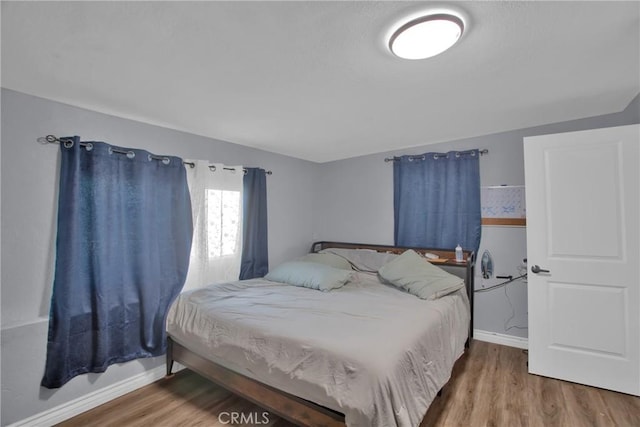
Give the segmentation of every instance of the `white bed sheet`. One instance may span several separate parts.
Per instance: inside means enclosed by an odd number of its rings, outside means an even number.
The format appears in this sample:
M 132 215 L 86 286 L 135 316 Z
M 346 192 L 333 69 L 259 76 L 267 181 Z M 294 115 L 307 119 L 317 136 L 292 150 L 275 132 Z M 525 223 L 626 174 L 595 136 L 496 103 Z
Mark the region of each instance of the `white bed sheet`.
M 358 273 L 358 281 L 327 293 L 259 279 L 215 285 L 181 294 L 170 308 L 166 330 L 174 340 L 202 356 L 271 386 L 342 413 L 348 426 L 371 427 L 418 426 L 439 389 L 449 380 L 454 362 L 463 354 L 469 323 L 469 303 L 464 289 L 435 301 L 426 301 L 380 283 L 374 274 Z

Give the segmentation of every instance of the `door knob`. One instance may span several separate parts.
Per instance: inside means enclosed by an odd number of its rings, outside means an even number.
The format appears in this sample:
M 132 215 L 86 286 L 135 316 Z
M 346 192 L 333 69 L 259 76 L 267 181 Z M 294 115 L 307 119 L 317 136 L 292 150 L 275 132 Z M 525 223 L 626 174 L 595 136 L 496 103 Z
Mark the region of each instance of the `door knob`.
M 538 265 L 533 265 L 531 268 L 531 270 L 532 272 L 537 274 L 538 273 L 547 273 L 551 272 L 549 270 L 540 268 Z

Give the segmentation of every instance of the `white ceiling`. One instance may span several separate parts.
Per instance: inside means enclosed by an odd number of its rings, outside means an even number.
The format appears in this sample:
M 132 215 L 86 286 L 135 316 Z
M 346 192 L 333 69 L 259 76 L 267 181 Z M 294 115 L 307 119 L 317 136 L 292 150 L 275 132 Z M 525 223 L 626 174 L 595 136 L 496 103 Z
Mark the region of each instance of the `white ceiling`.
M 640 2 L 452 2 L 452 8 L 464 15 L 467 25 L 462 41 L 440 56 L 420 61 L 404 61 L 394 57 L 386 50 L 384 37 L 402 17 L 443 5 L 433 2 L 2 2 L 2 87 L 116 115 L 317 162 L 321 162 L 439 142 L 620 111 L 640 92 Z

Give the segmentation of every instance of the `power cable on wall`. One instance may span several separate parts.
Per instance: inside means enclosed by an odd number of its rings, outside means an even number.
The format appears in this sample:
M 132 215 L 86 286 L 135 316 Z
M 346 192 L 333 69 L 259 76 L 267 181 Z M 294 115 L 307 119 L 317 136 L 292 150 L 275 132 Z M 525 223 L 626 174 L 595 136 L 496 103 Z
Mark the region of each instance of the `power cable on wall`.
M 527 276 L 527 273 L 524 273 L 524 274 L 500 283 L 495 285 L 493 285 L 487 288 L 477 289 L 473 291 L 477 293 L 483 292 L 486 292 L 497 288 L 502 287 L 519 279 L 523 278 Z
M 509 318 L 504 322 L 504 328 L 505 332 L 514 329 L 525 330 L 529 328 L 526 326 L 520 326 L 516 325 L 508 326 L 510 321 L 515 317 L 515 309 L 507 291 L 507 285 L 518 280 L 522 279 L 527 277 L 526 267 L 521 267 L 520 265 L 519 270 L 520 274 L 516 277 L 507 276 L 510 278 L 503 282 L 491 286 L 487 288 L 479 289 L 474 290 L 474 293 L 486 292 L 497 289 L 503 286 L 505 295 L 511 309 L 511 314 Z
M 504 323 L 504 331 L 508 331 L 512 329 L 524 330 L 528 330 L 528 326 L 520 326 L 516 325 L 508 326 L 510 321 L 515 317 L 515 309 L 509 296 L 507 292 L 507 286 L 505 286 L 504 289 L 505 296 L 507 299 L 511 308 L 512 312 L 511 316 Z M 519 271 L 520 277 L 524 276 L 526 279 L 527 273 L 527 266 L 519 266 Z M 522 281 L 527 284 L 526 280 Z

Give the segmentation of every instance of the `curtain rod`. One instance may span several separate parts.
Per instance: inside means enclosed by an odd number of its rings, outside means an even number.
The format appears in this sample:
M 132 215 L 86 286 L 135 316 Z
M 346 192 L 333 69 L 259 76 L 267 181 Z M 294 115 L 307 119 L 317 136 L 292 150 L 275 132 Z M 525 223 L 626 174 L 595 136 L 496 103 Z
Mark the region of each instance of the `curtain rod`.
M 426 154 L 410 156 L 409 157 L 410 160 L 425 160 Z M 392 157 L 388 157 L 384 158 L 384 161 L 387 162 L 399 161 L 401 157 L 394 156 Z M 427 153 L 433 155 L 435 160 L 441 157 L 447 157 L 447 153 Z M 479 153 L 481 156 L 489 153 L 489 149 L 478 149 Z M 463 154 L 468 154 L 473 152 L 473 150 L 468 150 L 466 151 L 457 151 L 456 156 Z
M 72 143 L 72 141 L 59 138 L 53 135 L 48 135 L 45 137 L 41 137 L 37 138 L 37 141 L 42 144 L 49 144 L 54 143 L 59 144 L 61 143 L 66 145 L 64 146 L 70 149 L 71 145 L 67 146 L 67 144 Z M 168 163 L 169 159 L 163 156 L 150 155 L 150 159 L 160 160 L 164 162 Z M 128 151 L 116 149 L 110 149 L 115 153 L 128 155 L 133 155 L 133 151 Z M 192 168 L 196 167 L 195 166 L 195 162 L 191 162 L 183 161 L 183 165 L 187 165 Z M 85 147 L 91 147 L 91 143 L 85 142 L 80 142 L 80 146 Z M 215 165 L 209 165 L 209 169 L 213 171 L 217 170 Z M 235 170 L 235 168 L 224 167 L 223 170 Z M 272 171 L 264 171 L 268 175 L 272 175 Z M 247 174 L 247 169 L 243 168 L 244 173 Z

